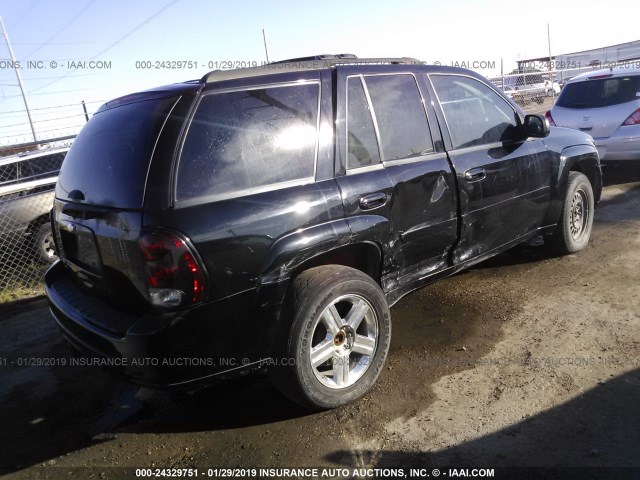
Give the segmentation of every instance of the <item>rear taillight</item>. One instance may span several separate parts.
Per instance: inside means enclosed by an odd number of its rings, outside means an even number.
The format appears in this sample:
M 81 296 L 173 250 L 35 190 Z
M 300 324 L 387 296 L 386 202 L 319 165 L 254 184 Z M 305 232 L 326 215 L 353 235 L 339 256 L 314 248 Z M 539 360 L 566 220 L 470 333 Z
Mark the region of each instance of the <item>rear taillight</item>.
M 556 125 L 553 119 L 550 111 L 546 111 L 545 116 L 546 117 L 548 121 L 550 126 L 556 126 Z
M 164 230 L 144 231 L 139 241 L 144 263 L 150 302 L 155 306 L 172 307 L 197 303 L 203 300 L 205 292 L 205 273 L 196 255 L 185 239 L 176 233 Z
M 630 115 L 625 121 L 622 125 L 636 125 L 640 124 L 640 108 L 639 108 Z

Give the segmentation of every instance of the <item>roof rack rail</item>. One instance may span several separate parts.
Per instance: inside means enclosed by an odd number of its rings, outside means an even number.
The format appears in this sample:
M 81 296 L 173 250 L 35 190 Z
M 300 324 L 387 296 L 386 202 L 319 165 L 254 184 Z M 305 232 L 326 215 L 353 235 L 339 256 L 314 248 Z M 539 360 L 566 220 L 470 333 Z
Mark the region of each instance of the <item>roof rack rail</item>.
M 264 64 L 260 66 L 240 69 L 228 70 L 215 70 L 203 76 L 200 82 L 207 83 L 211 83 L 234 79 L 247 78 L 263 75 L 270 73 L 287 73 L 299 71 L 309 71 L 341 65 L 370 64 L 376 65 L 393 64 L 411 64 L 420 65 L 426 63 L 417 59 L 409 57 L 402 57 L 360 58 L 351 54 L 341 54 L 333 55 L 326 54 L 322 55 L 283 60 Z
M 269 62 L 269 64 L 276 64 L 291 63 L 324 60 L 352 59 L 358 59 L 357 55 L 351 54 L 321 54 L 319 55 L 311 56 L 280 60 L 279 61 Z

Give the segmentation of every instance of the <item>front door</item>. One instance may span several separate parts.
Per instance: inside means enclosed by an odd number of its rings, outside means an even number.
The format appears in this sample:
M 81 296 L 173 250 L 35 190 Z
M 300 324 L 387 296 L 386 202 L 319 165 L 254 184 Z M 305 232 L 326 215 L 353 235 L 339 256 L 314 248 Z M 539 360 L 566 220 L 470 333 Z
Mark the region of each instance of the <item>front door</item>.
M 510 104 L 488 85 L 478 79 L 465 75 L 433 74 L 429 77 L 437 95 L 450 140 L 448 146 L 449 156 L 456 172 L 460 193 L 461 237 L 454 256 L 454 263 L 460 263 L 489 254 L 523 237 L 542 226 L 550 195 L 552 168 L 552 158 L 541 139 L 522 139 L 519 116 Z

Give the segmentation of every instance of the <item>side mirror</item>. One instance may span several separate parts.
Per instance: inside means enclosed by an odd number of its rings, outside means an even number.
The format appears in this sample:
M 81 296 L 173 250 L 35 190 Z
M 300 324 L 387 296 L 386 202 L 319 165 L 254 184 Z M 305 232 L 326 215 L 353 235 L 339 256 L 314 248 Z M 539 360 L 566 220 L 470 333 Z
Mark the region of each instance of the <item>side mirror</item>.
M 535 114 L 527 114 L 524 120 L 523 129 L 525 137 L 543 138 L 548 136 L 550 132 L 550 128 L 548 120 L 544 116 Z

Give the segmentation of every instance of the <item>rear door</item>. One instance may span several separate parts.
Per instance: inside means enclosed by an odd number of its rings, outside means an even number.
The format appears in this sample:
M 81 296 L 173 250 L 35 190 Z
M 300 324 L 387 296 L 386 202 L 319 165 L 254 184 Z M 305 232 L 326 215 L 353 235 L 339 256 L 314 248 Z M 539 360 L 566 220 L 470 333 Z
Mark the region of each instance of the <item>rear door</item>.
M 301 71 L 281 75 L 255 78 L 230 85 L 208 84 L 197 101 L 182 143 L 175 182 L 175 208 L 145 212 L 145 226 L 169 226 L 188 235 L 203 259 L 209 276 L 209 300 L 217 300 L 244 292 L 251 292 L 259 285 L 283 280 L 292 274 L 283 260 L 272 271 L 271 258 L 278 255 L 280 242 L 286 242 L 288 238 L 299 238 L 296 248 L 297 255 L 310 257 L 317 253 L 320 240 L 333 241 L 341 223 L 348 235 L 337 186 L 331 175 L 326 174 L 327 153 L 332 147 L 331 138 L 318 132 L 331 132 L 331 123 L 323 120 L 325 107 L 331 108 L 331 83 L 322 81 L 321 71 Z M 323 236 L 326 224 L 333 235 Z
M 450 136 L 446 141 L 460 191 L 461 237 L 454 255 L 454 262 L 459 263 L 488 254 L 515 241 L 542 226 L 548 205 L 553 167 L 553 159 L 541 139 L 519 139 L 519 115 L 506 100 L 491 87 L 477 78 L 456 74 L 433 74 L 429 77 L 439 101 L 439 118 Z
M 448 251 L 457 238 L 456 195 L 455 180 L 443 149 L 438 130 L 429 125 L 436 122 L 433 112 L 427 111 L 425 99 L 413 73 L 395 73 L 351 67 L 339 67 L 338 72 L 338 117 L 347 119 L 338 133 L 338 169 L 345 174 L 336 177 L 340 186 L 348 220 L 356 238 L 378 238 L 385 249 L 385 289 L 394 291 L 402 284 L 411 284 L 446 266 Z

